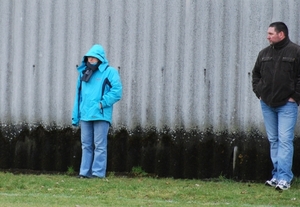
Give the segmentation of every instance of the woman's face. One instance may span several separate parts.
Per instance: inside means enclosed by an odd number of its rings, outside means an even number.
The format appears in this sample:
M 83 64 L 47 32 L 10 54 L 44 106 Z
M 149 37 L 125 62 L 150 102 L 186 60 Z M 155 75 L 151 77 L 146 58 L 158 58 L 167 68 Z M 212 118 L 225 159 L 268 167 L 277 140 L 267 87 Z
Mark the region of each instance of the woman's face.
M 99 60 L 97 58 L 93 57 L 88 57 L 88 62 L 91 64 L 96 64 Z

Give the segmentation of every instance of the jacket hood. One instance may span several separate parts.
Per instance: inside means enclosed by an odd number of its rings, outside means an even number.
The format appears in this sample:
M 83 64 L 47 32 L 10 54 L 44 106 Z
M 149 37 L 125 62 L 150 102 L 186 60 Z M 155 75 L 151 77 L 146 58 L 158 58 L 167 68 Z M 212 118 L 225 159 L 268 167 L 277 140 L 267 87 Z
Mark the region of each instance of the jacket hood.
M 102 62 L 98 68 L 102 73 L 105 70 L 108 65 L 108 60 L 106 58 L 105 52 L 102 46 L 98 44 L 96 44 L 92 46 L 87 53 L 83 56 L 82 60 L 81 65 L 77 68 L 79 72 L 83 71 L 85 68 L 88 56 L 89 57 L 94 57 L 101 61 Z

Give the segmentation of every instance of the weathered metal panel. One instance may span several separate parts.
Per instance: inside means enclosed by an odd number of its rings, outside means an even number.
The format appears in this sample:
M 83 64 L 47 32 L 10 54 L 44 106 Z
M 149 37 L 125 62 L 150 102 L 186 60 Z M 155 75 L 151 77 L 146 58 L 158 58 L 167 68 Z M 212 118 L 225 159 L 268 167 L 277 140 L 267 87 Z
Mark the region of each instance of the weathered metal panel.
M 82 55 L 95 43 L 103 44 L 111 65 L 119 69 L 124 89 L 123 99 L 114 106 L 114 126 L 132 129 L 139 125 L 143 128 L 153 127 L 161 129 L 165 126 L 173 129 L 182 127 L 186 129 L 196 128 L 200 130 L 212 127 L 214 131 L 248 131 L 252 128 L 264 131 L 259 103 L 251 90 L 251 71 L 258 52 L 267 45 L 266 32 L 269 23 L 276 21 L 285 21 L 289 28 L 291 40 L 300 44 L 300 32 L 299 17 L 300 1 L 294 0 L 279 1 L 275 0 L 174 0 L 170 1 L 152 0 L 2 0 L 0 8 L 0 60 L 1 64 L 0 83 L 0 123 L 5 124 L 36 124 L 66 126 L 71 125 L 71 116 L 77 76 L 76 65 L 80 63 Z

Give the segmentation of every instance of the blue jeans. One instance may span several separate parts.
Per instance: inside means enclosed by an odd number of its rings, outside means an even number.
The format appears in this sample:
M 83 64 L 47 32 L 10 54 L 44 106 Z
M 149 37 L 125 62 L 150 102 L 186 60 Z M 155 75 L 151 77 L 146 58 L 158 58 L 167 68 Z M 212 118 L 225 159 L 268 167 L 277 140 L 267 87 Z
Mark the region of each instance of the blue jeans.
M 109 123 L 105 121 L 81 121 L 81 133 L 82 155 L 80 169 L 79 174 L 85 176 L 89 177 L 93 175 L 99 177 L 105 177 L 106 173 L 107 159 L 107 138 L 109 127 Z
M 294 131 L 297 120 L 298 111 L 298 107 L 297 103 L 293 102 L 288 102 L 284 105 L 279 107 L 270 107 L 266 105 L 263 101 L 260 101 L 265 125 L 268 138 L 270 145 L 270 155 L 273 165 L 272 176 L 278 180 L 284 180 L 290 183 L 293 178 L 292 168 L 294 148 L 293 144 L 294 138 Z

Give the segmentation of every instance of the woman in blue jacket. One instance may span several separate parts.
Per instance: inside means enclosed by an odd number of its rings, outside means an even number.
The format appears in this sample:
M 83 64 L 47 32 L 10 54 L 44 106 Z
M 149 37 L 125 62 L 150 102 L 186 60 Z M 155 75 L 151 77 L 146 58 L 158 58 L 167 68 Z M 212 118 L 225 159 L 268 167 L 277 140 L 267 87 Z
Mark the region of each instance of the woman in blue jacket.
M 82 155 L 79 175 L 78 178 L 92 178 L 90 177 L 102 178 L 106 176 L 107 156 L 107 138 L 109 127 L 112 121 L 113 104 L 120 100 L 122 96 L 122 85 L 118 71 L 114 68 L 109 66 L 108 61 L 106 58 L 104 48 L 100 45 L 94 45 L 84 56 L 81 64 L 78 68 L 79 76 L 77 82 L 76 93 L 72 117 L 72 125 L 76 126 L 81 125 L 81 133 Z

